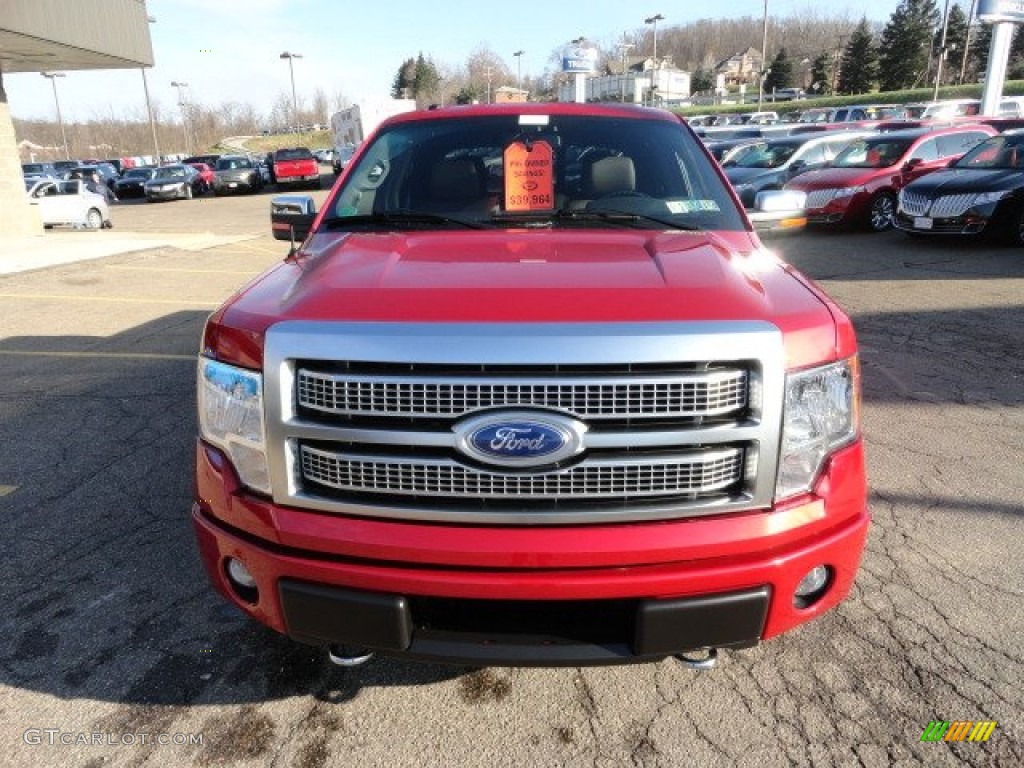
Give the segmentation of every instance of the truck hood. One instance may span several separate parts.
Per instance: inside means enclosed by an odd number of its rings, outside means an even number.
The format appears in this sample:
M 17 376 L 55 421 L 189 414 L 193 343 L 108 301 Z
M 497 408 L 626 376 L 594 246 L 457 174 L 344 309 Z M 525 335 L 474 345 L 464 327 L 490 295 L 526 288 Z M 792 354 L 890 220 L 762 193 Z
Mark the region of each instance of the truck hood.
M 580 229 L 556 231 L 443 231 L 392 233 L 330 233 L 313 235 L 296 258 L 276 266 L 224 307 L 218 322 L 256 341 L 270 325 L 283 320 L 501 323 L 506 322 L 604 322 L 765 320 L 784 330 L 791 363 L 835 358 L 836 323 L 825 298 L 793 270 L 764 251 L 748 233 L 618 231 Z

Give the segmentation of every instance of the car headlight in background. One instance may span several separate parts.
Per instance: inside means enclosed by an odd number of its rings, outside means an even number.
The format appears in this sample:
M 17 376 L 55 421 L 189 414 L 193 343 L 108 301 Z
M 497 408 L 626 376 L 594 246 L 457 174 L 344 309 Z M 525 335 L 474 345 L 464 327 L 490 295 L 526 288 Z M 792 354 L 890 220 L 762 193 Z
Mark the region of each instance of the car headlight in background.
M 782 498 L 810 490 L 827 458 L 836 450 L 852 442 L 859 432 L 859 413 L 860 379 L 857 357 L 853 357 L 840 362 L 787 375 L 782 435 L 776 486 L 776 498 Z
M 250 488 L 265 493 L 271 493 L 266 455 L 263 413 L 262 375 L 258 373 L 202 357 L 199 363 L 197 380 L 199 424 L 202 438 L 225 452 L 232 462 L 241 481 Z
M 866 186 L 862 185 L 838 189 L 837 193 L 835 194 L 834 199 L 839 199 L 849 197 L 866 191 Z
M 972 205 L 977 206 L 997 202 L 1010 194 L 1009 190 L 980 193 L 975 196 Z

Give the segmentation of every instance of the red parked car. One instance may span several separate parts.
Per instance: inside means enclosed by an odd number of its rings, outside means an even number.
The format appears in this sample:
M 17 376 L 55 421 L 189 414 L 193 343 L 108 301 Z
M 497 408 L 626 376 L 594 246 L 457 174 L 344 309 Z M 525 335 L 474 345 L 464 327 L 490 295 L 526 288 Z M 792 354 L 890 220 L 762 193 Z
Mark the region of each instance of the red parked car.
M 935 129 L 925 128 L 886 132 L 856 140 L 832 160 L 829 167 L 802 174 L 785 185 L 784 189 L 802 191 L 807 194 L 805 207 L 808 224 L 847 225 L 862 225 L 873 231 L 888 230 L 893 224 L 899 190 L 912 180 L 945 166 L 981 141 L 995 134 L 995 129 L 982 125 Z
M 716 649 L 749 647 L 817 617 L 846 598 L 858 567 L 869 523 L 859 411 L 859 370 L 855 335 L 847 316 L 809 280 L 765 251 L 723 176 L 689 128 L 670 112 L 620 105 L 527 103 L 440 108 L 392 116 L 368 138 L 317 215 L 309 195 L 280 195 L 271 200 L 276 234 L 299 241 L 297 249 L 212 314 L 204 331 L 197 376 L 199 421 L 192 517 L 203 562 L 214 587 L 249 616 L 299 641 L 327 647 L 333 662 L 351 666 L 378 652 L 416 659 L 483 665 L 578 665 L 655 660 L 677 654 L 690 666 L 712 666 Z
M 214 169 L 205 163 L 190 163 L 190 165 L 198 171 L 201 184 L 201 192 L 204 193 L 212 189 L 214 184 L 215 176 Z

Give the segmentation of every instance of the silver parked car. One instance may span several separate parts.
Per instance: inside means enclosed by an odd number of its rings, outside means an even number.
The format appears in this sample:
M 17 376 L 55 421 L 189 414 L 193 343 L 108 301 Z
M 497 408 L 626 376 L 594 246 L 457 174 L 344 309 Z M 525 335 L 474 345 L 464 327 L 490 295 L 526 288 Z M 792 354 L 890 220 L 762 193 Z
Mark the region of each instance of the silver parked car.
M 262 173 L 257 163 L 246 156 L 222 156 L 217 161 L 214 171 L 214 178 L 213 191 L 215 195 L 220 195 L 238 191 L 258 192 L 262 189 L 264 182 Z

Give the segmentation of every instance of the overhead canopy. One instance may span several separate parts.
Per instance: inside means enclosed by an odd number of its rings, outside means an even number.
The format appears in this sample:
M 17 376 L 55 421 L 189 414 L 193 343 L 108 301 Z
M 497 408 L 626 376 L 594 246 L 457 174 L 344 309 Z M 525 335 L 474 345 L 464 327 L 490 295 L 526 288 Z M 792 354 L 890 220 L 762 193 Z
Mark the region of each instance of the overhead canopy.
M 148 25 L 148 17 L 144 0 L 91 0 L 87 2 L 70 2 L 66 0 L 3 0 L 0 15 L 0 70 L 4 73 L 37 72 L 56 70 L 118 69 L 152 66 L 153 56 Z

